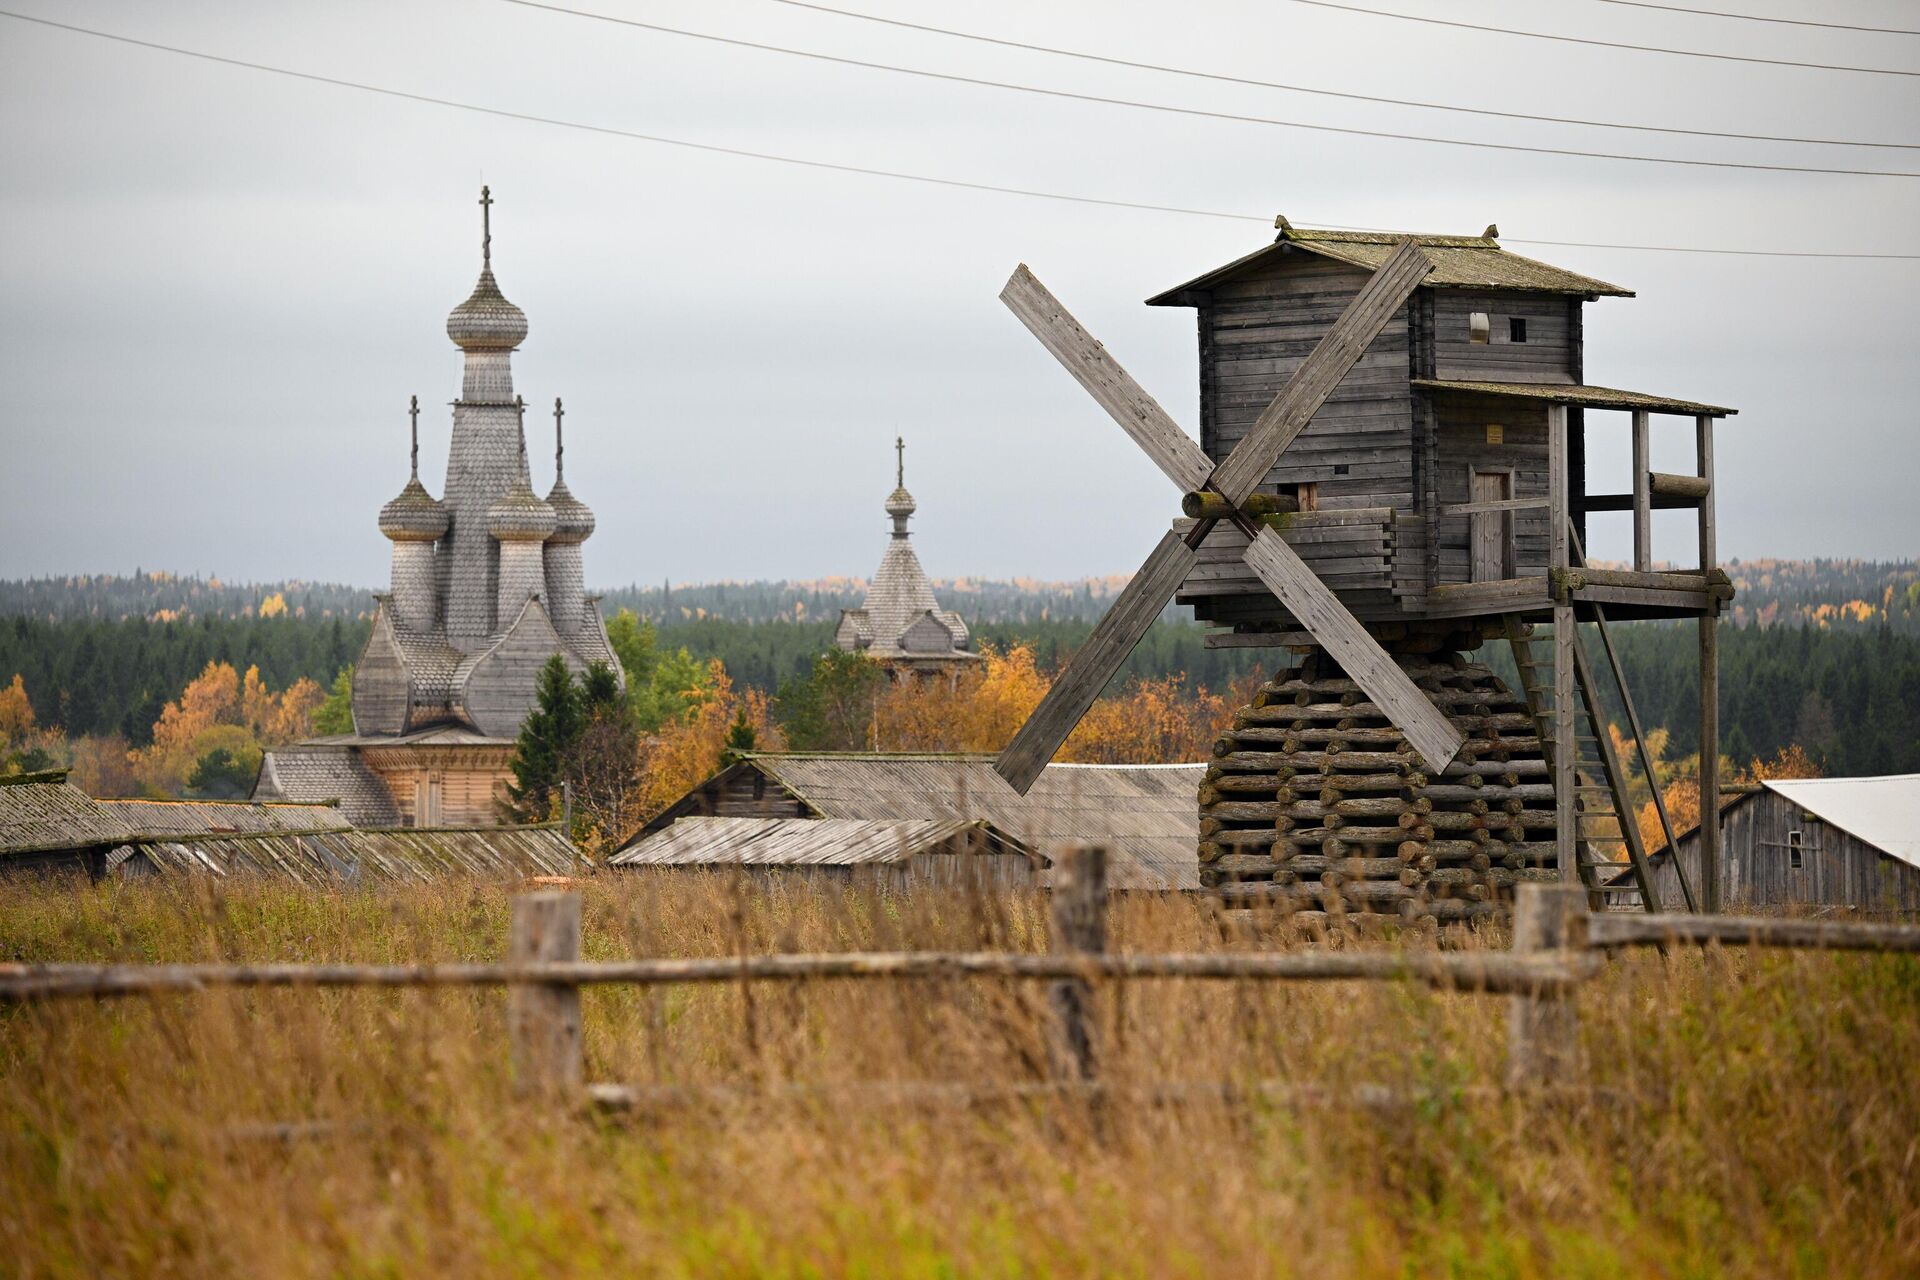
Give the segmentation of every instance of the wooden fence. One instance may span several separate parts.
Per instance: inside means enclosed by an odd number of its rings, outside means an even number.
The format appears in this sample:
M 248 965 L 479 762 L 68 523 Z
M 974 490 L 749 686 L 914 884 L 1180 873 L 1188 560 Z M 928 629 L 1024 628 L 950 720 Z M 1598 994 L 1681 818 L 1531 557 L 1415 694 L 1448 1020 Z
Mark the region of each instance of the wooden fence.
M 1115 954 L 1106 950 L 1106 857 L 1098 847 L 1064 853 L 1053 869 L 1051 952 L 875 952 L 581 962 L 581 898 L 569 890 L 526 893 L 513 900 L 508 959 L 500 964 L 390 965 L 342 964 L 0 965 L 0 1001 L 144 995 L 218 987 L 337 987 L 508 986 L 508 1036 L 517 1089 L 528 1094 L 576 1094 L 583 1086 L 581 986 L 608 983 L 637 985 L 823 979 L 994 977 L 1047 980 L 1053 1023 L 1052 1083 L 1039 1087 L 1072 1090 L 1097 1084 L 1098 1053 L 1093 1000 L 1094 982 L 1154 978 L 1257 980 L 1388 980 L 1420 982 L 1438 989 L 1509 997 L 1508 1086 L 1563 1079 L 1576 1054 L 1578 1028 L 1571 993 L 1601 970 L 1606 952 L 1620 948 L 1710 944 L 1920 953 L 1920 926 L 1859 924 L 1756 917 L 1592 913 L 1582 886 L 1532 883 L 1517 886 L 1511 949 L 1505 952 L 1352 952 Z M 632 1094 L 618 1086 L 597 1086 L 594 1096 L 615 1102 Z

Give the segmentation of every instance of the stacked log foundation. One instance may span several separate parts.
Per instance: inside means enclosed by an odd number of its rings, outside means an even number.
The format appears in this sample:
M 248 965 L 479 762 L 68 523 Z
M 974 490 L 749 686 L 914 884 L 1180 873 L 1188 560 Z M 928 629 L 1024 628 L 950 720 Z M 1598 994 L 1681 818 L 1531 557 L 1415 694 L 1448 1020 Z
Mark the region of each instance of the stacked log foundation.
M 1520 881 L 1554 881 L 1554 796 L 1549 768 L 1526 703 L 1487 667 L 1456 653 L 1394 655 L 1396 661 L 1463 734 L 1467 743 L 1454 762 L 1434 776 L 1383 713 L 1324 653 L 1315 651 L 1265 684 L 1217 741 L 1199 797 L 1201 882 L 1232 902 L 1333 915 L 1356 913 L 1453 922 L 1501 914 Z

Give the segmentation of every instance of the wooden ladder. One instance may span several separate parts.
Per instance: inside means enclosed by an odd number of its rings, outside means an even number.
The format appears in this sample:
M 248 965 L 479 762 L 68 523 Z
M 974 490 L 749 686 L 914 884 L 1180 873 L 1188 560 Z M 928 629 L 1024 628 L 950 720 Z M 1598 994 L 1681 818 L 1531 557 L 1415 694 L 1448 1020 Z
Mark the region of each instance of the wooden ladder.
M 1597 909 L 1632 909 L 1629 895 L 1637 895 L 1640 910 L 1661 911 L 1658 889 L 1647 858 L 1627 788 L 1625 774 L 1601 711 L 1593 673 L 1576 621 L 1571 645 L 1575 656 L 1574 809 L 1576 816 L 1575 860 L 1578 873 Z M 1552 662 L 1537 655 L 1535 630 L 1514 614 L 1503 615 L 1504 630 L 1517 666 L 1528 711 L 1535 724 L 1550 768 L 1554 765 L 1554 722 Z M 1602 856 L 1602 849 L 1610 846 L 1617 856 Z M 1616 854 L 1624 847 L 1624 859 Z

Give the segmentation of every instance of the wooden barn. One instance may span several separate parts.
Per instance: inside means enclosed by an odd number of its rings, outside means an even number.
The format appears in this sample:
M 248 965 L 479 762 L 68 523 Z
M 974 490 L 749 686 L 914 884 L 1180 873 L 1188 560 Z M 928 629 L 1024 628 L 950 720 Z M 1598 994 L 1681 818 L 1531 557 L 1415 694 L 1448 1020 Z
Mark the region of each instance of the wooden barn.
M 885 820 L 685 816 L 634 841 L 609 861 L 615 867 L 631 870 L 672 869 L 736 872 L 816 883 L 871 886 L 905 890 L 928 888 L 1030 888 L 1039 886 L 1047 860 L 986 822 L 957 819 Z
M 1109 881 L 1116 889 L 1193 890 L 1200 886 L 1193 851 L 1198 832 L 1194 798 L 1204 765 L 1048 765 L 1030 791 L 1022 795 L 1005 786 L 986 756 L 752 753 L 693 788 L 621 847 L 614 862 L 658 832 L 689 816 L 885 821 L 930 820 L 981 822 L 1040 855 L 1064 840 L 1099 843 L 1109 850 Z
M 84 874 L 96 879 L 105 874 L 108 857 L 134 834 L 126 819 L 69 782 L 65 770 L 0 777 L 0 875 Z
M 1721 900 L 1732 909 L 1841 908 L 1877 914 L 1920 911 L 1920 775 L 1771 781 L 1726 803 L 1720 808 Z M 1671 852 L 1663 850 L 1650 857 L 1661 894 L 1676 898 L 1680 891 Z M 1677 847 L 1689 873 L 1700 875 L 1701 830 L 1697 827 L 1678 836 Z

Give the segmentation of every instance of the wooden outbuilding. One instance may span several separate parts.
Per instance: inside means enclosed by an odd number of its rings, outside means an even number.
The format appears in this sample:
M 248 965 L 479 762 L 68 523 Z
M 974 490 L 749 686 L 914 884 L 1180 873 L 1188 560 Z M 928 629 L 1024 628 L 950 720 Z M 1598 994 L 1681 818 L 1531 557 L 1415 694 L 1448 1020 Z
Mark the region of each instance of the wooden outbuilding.
M 330 828 L 301 832 L 281 831 L 211 834 L 135 840 L 116 848 L 107 859 L 108 874 L 130 879 L 152 876 L 204 875 L 220 879 L 258 877 L 284 878 L 314 888 L 362 884 L 412 885 L 441 880 L 514 880 L 537 876 L 572 876 L 591 869 L 556 824 L 524 827 L 371 830 Z
M 1049 765 L 1026 794 L 1014 792 L 994 772 L 992 757 L 959 755 L 757 753 L 748 755 L 690 790 L 621 847 L 613 862 L 660 831 L 689 816 L 760 818 L 983 822 L 1026 849 L 1044 855 L 1063 841 L 1099 844 L 1109 851 L 1109 882 L 1116 888 L 1144 890 L 1195 890 L 1200 884 L 1193 852 L 1198 833 L 1194 800 L 1204 765 Z
M 737 872 L 789 881 L 870 886 L 908 891 L 929 888 L 1030 888 L 1040 885 L 1047 860 L 986 822 L 955 819 L 885 820 L 685 816 L 636 840 L 610 859 L 610 865 L 627 870 L 682 869 Z
M 0 874 L 15 875 L 83 874 L 96 879 L 105 874 L 108 856 L 134 834 L 127 820 L 70 783 L 64 770 L 0 777 Z
M 1871 914 L 1920 912 L 1920 774 L 1899 776 L 1768 781 L 1752 791 L 1734 797 L 1720 808 L 1721 896 L 1729 909 L 1840 908 Z M 1671 852 L 1664 849 L 1650 857 L 1657 885 L 1664 896 L 1679 897 L 1679 884 Z M 1679 835 L 1676 846 L 1688 872 L 1701 877 L 1701 829 L 1697 826 Z

